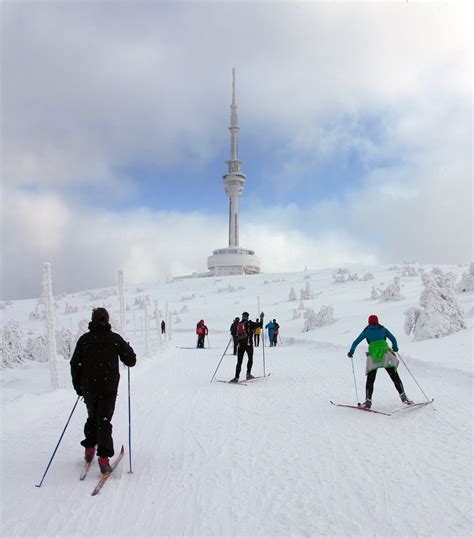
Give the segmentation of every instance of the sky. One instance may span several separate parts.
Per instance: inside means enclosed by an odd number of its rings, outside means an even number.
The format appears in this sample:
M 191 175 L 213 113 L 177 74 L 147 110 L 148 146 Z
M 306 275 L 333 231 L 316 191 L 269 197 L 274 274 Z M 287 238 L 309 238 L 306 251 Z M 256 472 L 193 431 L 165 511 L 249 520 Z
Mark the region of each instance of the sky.
M 236 70 L 236 89 L 239 120 L 239 157 L 247 180 L 240 202 L 240 245 L 255 250 L 267 272 L 338 266 L 355 263 L 468 263 L 472 258 L 472 13 L 471 3 L 427 3 L 205 2 L 7 1 L 1 3 L 1 226 L 2 238 L 1 299 L 39 297 L 43 261 L 52 263 L 54 293 L 116 285 L 118 268 L 124 270 L 127 282 L 151 281 L 204 270 L 211 250 L 227 246 L 228 205 L 222 179 L 230 153 L 230 110 L 233 66 Z

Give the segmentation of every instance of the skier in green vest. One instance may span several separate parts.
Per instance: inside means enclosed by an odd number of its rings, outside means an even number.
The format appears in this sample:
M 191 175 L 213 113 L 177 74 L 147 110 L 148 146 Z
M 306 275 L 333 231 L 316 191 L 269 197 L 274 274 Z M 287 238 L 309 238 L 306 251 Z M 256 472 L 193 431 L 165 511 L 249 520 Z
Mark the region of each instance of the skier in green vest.
M 372 403 L 372 395 L 376 376 L 378 368 L 385 368 L 393 382 L 400 396 L 401 401 L 409 406 L 414 403 L 406 396 L 402 382 L 398 374 L 397 369 L 399 361 L 396 355 L 398 351 L 398 345 L 395 337 L 390 331 L 380 324 L 377 315 L 370 315 L 368 319 L 368 325 L 354 341 L 347 355 L 352 358 L 357 346 L 362 340 L 366 339 L 369 345 L 367 354 L 366 373 L 366 400 L 361 406 L 370 410 Z M 392 345 L 392 349 L 390 349 L 386 340 L 388 338 Z

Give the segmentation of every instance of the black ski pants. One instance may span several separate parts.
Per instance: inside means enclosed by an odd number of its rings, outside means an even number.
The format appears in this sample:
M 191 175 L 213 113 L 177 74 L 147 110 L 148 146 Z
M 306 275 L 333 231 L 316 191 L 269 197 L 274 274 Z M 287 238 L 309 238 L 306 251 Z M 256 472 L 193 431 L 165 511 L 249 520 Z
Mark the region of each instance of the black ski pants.
M 260 338 L 260 334 L 255 333 L 254 336 L 254 343 L 255 347 L 259 347 Z
M 253 354 L 254 350 L 253 345 L 239 343 L 237 353 L 237 363 L 235 375 L 236 379 L 240 377 L 242 363 L 243 361 L 244 355 L 246 352 L 248 357 L 247 368 L 247 374 L 250 374 L 253 364 Z
M 97 455 L 100 457 L 112 457 L 114 454 L 114 449 L 112 435 L 112 426 L 111 421 L 114 412 L 116 399 L 117 395 L 94 395 L 88 394 L 84 396 L 84 400 L 87 407 L 88 417 L 84 427 L 85 438 L 80 444 L 86 448 L 97 446 Z
M 232 336 L 233 340 L 233 355 L 237 355 L 238 341 L 237 336 Z
M 205 346 L 205 335 L 198 335 L 197 348 L 204 348 Z
M 366 382 L 366 399 L 372 399 L 373 392 L 375 379 L 377 374 L 377 368 L 368 372 Z M 396 368 L 385 368 L 385 369 L 392 380 L 399 394 L 401 394 L 405 391 L 401 380 L 399 376 Z

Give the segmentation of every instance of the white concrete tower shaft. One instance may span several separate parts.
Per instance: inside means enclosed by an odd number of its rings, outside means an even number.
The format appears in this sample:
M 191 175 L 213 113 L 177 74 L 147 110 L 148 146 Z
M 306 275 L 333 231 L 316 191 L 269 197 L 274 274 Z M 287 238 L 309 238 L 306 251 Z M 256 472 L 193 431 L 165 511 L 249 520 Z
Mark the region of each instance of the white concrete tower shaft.
M 239 230 L 238 207 L 238 197 L 242 195 L 245 182 L 245 176 L 241 170 L 241 162 L 238 158 L 238 137 L 239 129 L 238 124 L 237 107 L 235 95 L 235 68 L 232 69 L 232 93 L 231 116 L 231 124 L 229 128 L 231 135 L 231 151 L 230 160 L 225 161 L 228 166 L 228 173 L 223 176 L 226 193 L 229 197 L 229 247 L 239 247 Z

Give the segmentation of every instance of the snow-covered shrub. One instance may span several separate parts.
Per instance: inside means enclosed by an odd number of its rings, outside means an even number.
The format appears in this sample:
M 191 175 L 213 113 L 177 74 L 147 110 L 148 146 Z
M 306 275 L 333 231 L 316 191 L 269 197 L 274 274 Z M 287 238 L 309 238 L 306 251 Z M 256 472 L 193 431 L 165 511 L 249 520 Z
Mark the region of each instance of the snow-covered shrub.
M 456 290 L 458 293 L 469 292 L 474 291 L 474 262 L 470 262 L 469 271 L 462 274 L 461 279 L 456 286 Z
M 290 291 L 288 301 L 292 302 L 297 300 L 296 292 L 295 291 L 293 287 L 292 287 Z
M 420 296 L 420 307 L 412 307 L 405 312 L 405 333 L 414 335 L 414 340 L 419 340 L 442 337 L 467 327 L 461 311 L 457 303 L 455 292 L 455 282 L 456 276 L 452 273 L 444 273 L 438 268 L 434 268 L 431 272 L 422 274 L 422 280 L 424 288 Z
M 147 296 L 139 296 L 135 297 L 134 301 L 134 305 L 138 307 L 138 309 L 145 309 L 145 306 L 149 306 L 150 304 L 150 298 L 147 294 Z
M 218 293 L 231 293 L 235 291 L 235 289 L 230 283 L 227 287 L 223 288 L 218 288 Z
M 4 367 L 13 367 L 24 362 L 26 357 L 22 342 L 22 331 L 19 322 L 15 320 L 10 320 L 5 326 L 2 332 L 2 343 L 1 348 L 2 356 L 0 359 L 0 364 Z
M 88 297 L 90 302 L 99 302 L 113 296 L 117 296 L 117 290 L 114 288 L 108 288 L 110 289 L 105 289 L 97 292 L 93 292 L 91 291 L 87 292 Z
M 181 321 L 181 318 L 178 316 L 177 315 L 174 321 L 175 324 L 181 323 L 182 319 Z
M 39 362 L 46 362 L 48 359 L 48 344 L 46 336 L 42 335 L 36 337 L 28 339 L 26 347 L 26 355 L 27 359 Z
M 300 309 L 293 309 L 293 316 L 292 318 L 293 320 L 301 318 L 302 312 Z
M 334 313 L 334 308 L 331 306 L 327 306 L 323 305 L 317 314 L 313 309 L 309 308 L 305 311 L 303 316 L 305 320 L 303 332 L 307 332 L 316 328 L 331 324 L 335 322 Z
M 407 265 L 407 266 L 402 267 L 401 276 L 404 277 L 414 277 L 418 276 L 418 273 L 416 269 L 412 266 Z
M 64 312 L 65 316 L 66 314 L 77 313 L 78 311 L 78 306 L 69 305 L 66 301 L 65 305 L 65 309 Z
M 358 276 L 357 273 L 350 273 L 349 269 L 343 268 L 339 268 L 333 275 L 334 283 L 342 283 L 350 281 L 358 280 Z
M 82 334 L 83 334 L 89 331 L 88 330 L 89 320 L 88 320 L 84 318 L 79 321 L 78 326 L 78 330 L 75 337 L 74 344 L 75 344 Z
M 264 282 L 265 286 L 267 284 L 269 284 L 269 282 L 270 281 L 266 280 Z
M 370 272 L 365 272 L 363 276 L 363 281 L 368 281 L 374 279 L 374 275 Z
M 180 311 L 180 313 L 184 313 L 188 312 L 188 307 L 187 305 L 183 305 L 183 306 Z
M 305 288 L 300 290 L 300 298 L 301 302 L 303 300 L 313 299 L 314 295 L 311 289 L 311 287 L 309 281 L 307 281 L 305 287 Z
M 181 301 L 189 301 L 194 299 L 195 297 L 195 293 L 193 293 L 189 296 L 184 296 L 184 294 L 181 298 Z
M 401 294 L 400 281 L 400 277 L 395 277 L 393 282 L 389 283 L 385 289 L 381 293 L 380 298 L 380 302 L 390 302 L 403 300 L 405 297 Z
M 308 280 L 312 278 L 310 274 L 308 274 L 303 277 L 305 278 L 303 279 Z
M 381 290 L 372 286 L 371 295 L 370 299 L 372 300 L 376 300 L 380 298 L 381 294 Z
M 70 330 L 63 328 L 56 331 L 56 335 L 57 351 L 58 355 L 61 355 L 65 360 L 69 360 L 72 356 L 73 350 L 72 334 Z
M 36 305 L 34 312 L 30 312 L 28 316 L 30 320 L 41 320 L 45 319 L 46 315 L 44 308 L 39 309 L 39 305 Z
M 387 270 L 394 271 L 399 271 L 400 269 L 400 267 L 395 265 L 395 266 L 388 267 L 390 268 Z
M 302 301 L 300 301 L 300 303 L 298 307 L 298 310 L 305 310 L 306 308 L 306 307 Z

